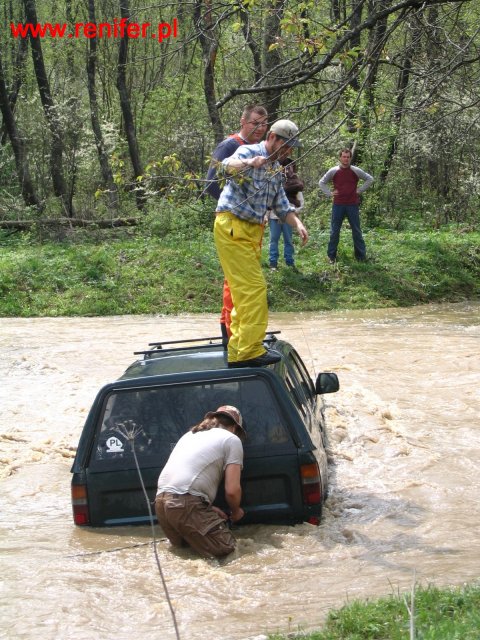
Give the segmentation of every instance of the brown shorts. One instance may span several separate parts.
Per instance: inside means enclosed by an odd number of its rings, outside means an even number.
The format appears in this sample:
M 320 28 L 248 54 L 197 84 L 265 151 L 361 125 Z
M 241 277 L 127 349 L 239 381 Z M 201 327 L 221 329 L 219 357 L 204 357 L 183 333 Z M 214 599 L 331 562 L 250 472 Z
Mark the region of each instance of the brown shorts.
M 156 497 L 155 508 L 158 521 L 165 534 L 174 546 L 183 546 L 187 544 L 203 557 L 219 557 L 227 555 L 235 549 L 236 541 L 226 523 L 203 498 L 189 494 L 163 493 Z

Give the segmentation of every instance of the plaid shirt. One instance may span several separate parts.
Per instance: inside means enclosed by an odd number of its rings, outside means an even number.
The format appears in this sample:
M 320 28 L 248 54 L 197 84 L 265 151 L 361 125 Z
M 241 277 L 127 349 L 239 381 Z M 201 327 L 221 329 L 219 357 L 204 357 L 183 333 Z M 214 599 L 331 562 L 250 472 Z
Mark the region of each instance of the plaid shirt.
M 227 171 L 227 167 L 229 159 L 248 159 L 258 156 L 269 157 L 264 142 L 253 145 L 242 145 L 230 158 L 226 158 L 218 169 L 218 174 L 227 178 L 227 182 L 219 198 L 216 211 L 228 211 L 240 218 L 258 224 L 262 224 L 267 210 L 272 210 L 283 221 L 289 212 L 295 210 L 289 202 L 285 193 L 283 186 L 284 179 L 281 165 L 276 161 L 267 164 L 260 168 L 246 167 L 233 175 Z

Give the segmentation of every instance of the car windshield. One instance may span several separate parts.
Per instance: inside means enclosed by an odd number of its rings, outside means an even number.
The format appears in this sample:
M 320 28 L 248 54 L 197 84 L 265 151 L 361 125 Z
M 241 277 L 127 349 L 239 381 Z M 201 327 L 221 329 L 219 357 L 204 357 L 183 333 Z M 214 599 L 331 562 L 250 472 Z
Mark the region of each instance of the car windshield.
M 231 381 L 218 381 L 189 384 L 168 385 L 145 389 L 118 390 L 109 394 L 106 399 L 91 457 L 91 465 L 101 467 L 103 462 L 124 461 L 133 459 L 132 444 L 139 459 L 154 456 L 158 460 L 166 459 L 180 437 L 192 426 L 201 421 L 205 413 L 227 404 L 238 407 L 242 414 L 247 435 L 245 450 L 254 455 L 281 453 L 295 447 L 285 418 L 280 412 L 276 398 L 268 382 L 263 379 L 251 378 Z

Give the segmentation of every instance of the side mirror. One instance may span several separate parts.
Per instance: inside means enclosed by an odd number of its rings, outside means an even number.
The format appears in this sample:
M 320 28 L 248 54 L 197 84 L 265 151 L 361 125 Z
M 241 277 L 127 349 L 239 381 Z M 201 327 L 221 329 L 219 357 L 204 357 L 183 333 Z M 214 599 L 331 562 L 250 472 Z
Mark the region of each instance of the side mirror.
M 317 394 L 324 394 L 337 392 L 339 389 L 339 382 L 338 378 L 336 374 L 331 372 L 323 372 L 318 375 L 316 381 L 315 389 Z

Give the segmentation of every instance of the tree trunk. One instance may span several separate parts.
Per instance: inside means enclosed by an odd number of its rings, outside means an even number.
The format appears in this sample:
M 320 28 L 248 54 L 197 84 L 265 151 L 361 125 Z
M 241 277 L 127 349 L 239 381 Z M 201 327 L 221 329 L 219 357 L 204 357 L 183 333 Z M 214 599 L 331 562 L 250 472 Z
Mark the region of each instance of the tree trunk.
M 344 2 L 341 2 L 341 0 L 331 0 L 331 18 L 334 24 L 338 24 L 343 21 L 345 12 L 345 7 Z
M 20 38 L 18 44 L 17 52 L 15 57 L 14 68 L 14 74 L 11 83 L 11 89 L 8 97 L 9 99 L 9 103 L 12 113 L 14 113 L 19 91 L 22 83 L 22 72 L 26 59 L 28 51 L 28 38 Z M 0 133 L 2 145 L 6 144 L 7 132 L 5 123 L 2 123 L 2 127 Z M 5 80 L 5 84 L 7 84 L 6 79 Z
M 396 154 L 404 109 L 404 105 L 409 84 L 413 61 L 417 53 L 417 49 L 419 40 L 419 34 L 416 28 L 412 27 L 409 32 L 408 39 L 405 46 L 403 63 L 398 75 L 395 96 L 395 103 L 392 112 L 392 121 L 391 132 L 389 136 L 384 165 L 379 177 L 379 183 L 381 184 L 385 182 L 387 178 Z
M 145 193 L 142 179 L 137 179 L 143 176 L 143 167 L 140 156 L 136 134 L 136 130 L 127 87 L 126 78 L 126 70 L 128 47 L 128 38 L 125 34 L 120 40 L 118 57 L 117 72 L 117 86 L 124 123 L 125 132 L 135 179 L 135 189 L 137 208 L 143 210 L 145 203 Z M 122 18 L 126 19 L 128 23 L 130 17 L 129 4 L 128 0 L 119 0 L 120 14 Z
M 353 148 L 353 161 L 356 163 L 361 163 L 363 154 L 367 141 L 371 126 L 371 118 L 375 116 L 376 104 L 375 88 L 376 88 L 379 66 L 380 53 L 383 48 L 387 30 L 387 18 L 385 17 L 378 21 L 369 33 L 368 42 L 365 54 L 365 60 L 369 62 L 367 69 L 367 76 L 365 80 L 363 89 L 365 97 L 359 97 L 359 108 L 357 108 L 357 118 L 360 124 L 358 135 Z M 390 0 L 379 0 L 379 6 L 386 6 Z M 361 43 L 358 39 L 357 46 Z
M 96 73 L 97 51 L 97 37 L 89 39 L 89 50 L 87 58 L 87 78 L 92 128 L 94 135 L 104 185 L 107 191 L 107 199 L 109 210 L 117 211 L 119 202 L 117 186 L 114 181 L 112 172 L 105 146 L 98 113 L 98 104 L 96 90 Z M 95 0 L 89 0 L 89 21 L 96 25 L 95 4 Z
M 279 66 L 281 61 L 280 47 L 269 49 L 272 45 L 276 44 L 281 32 L 281 20 L 283 16 L 283 0 L 272 0 L 265 20 L 264 43 L 264 66 L 263 73 L 266 85 L 275 83 L 275 68 Z M 264 92 L 266 109 L 268 109 L 270 123 L 277 120 L 281 101 L 281 91 L 273 89 Z
M 52 229 L 68 227 L 69 228 L 87 228 L 91 227 L 95 228 L 107 229 L 123 227 L 131 227 L 139 224 L 141 220 L 133 217 L 102 220 L 91 220 L 75 218 L 66 218 L 46 219 L 38 218 L 34 220 L 0 220 L 0 229 L 7 229 L 15 231 L 23 231 L 28 230 L 35 226 L 46 227 Z
M 249 14 L 243 6 L 240 9 L 240 15 L 242 26 L 242 31 L 246 42 L 252 54 L 254 71 L 254 83 L 256 84 L 260 81 L 262 74 L 261 50 L 259 45 L 255 39 Z
M 4 125 L 10 139 L 14 154 L 17 172 L 23 198 L 27 206 L 34 206 L 39 210 L 43 209 L 36 192 L 30 175 L 27 156 L 23 139 L 19 133 L 11 107 L 5 81 L 1 56 L 0 51 L 0 107 L 3 117 Z
M 45 67 L 41 45 L 40 37 L 33 37 L 30 33 L 30 41 L 35 74 L 44 111 L 52 138 L 50 161 L 50 167 L 55 195 L 60 199 L 64 212 L 70 217 L 74 217 L 74 210 L 69 197 L 64 177 L 63 164 L 63 134 L 56 106 L 53 100 Z M 37 24 L 35 0 L 24 0 L 26 21 L 33 25 Z
M 358 130 L 357 123 L 360 105 L 360 101 L 356 100 L 354 107 L 347 109 L 347 126 L 348 130 L 355 139 Z M 352 0 L 352 12 L 350 16 L 350 31 L 355 32 L 361 22 L 362 16 L 363 0 Z M 358 140 L 356 138 L 352 151 L 352 161 L 356 163 L 361 161 L 361 156 L 362 150 Z M 355 73 L 349 84 L 353 91 L 354 95 L 358 95 L 360 88 L 359 79 Z M 360 33 L 356 32 L 350 39 L 348 45 L 351 48 L 360 47 L 361 39 Z
M 196 0 L 194 8 L 194 20 L 202 50 L 204 65 L 204 92 L 207 108 L 214 133 L 215 141 L 217 144 L 224 139 L 224 129 L 216 103 L 215 72 L 215 66 L 218 47 L 218 39 L 214 30 L 212 15 L 212 7 L 211 0 L 205 0 L 205 11 L 202 15 L 204 0 Z

